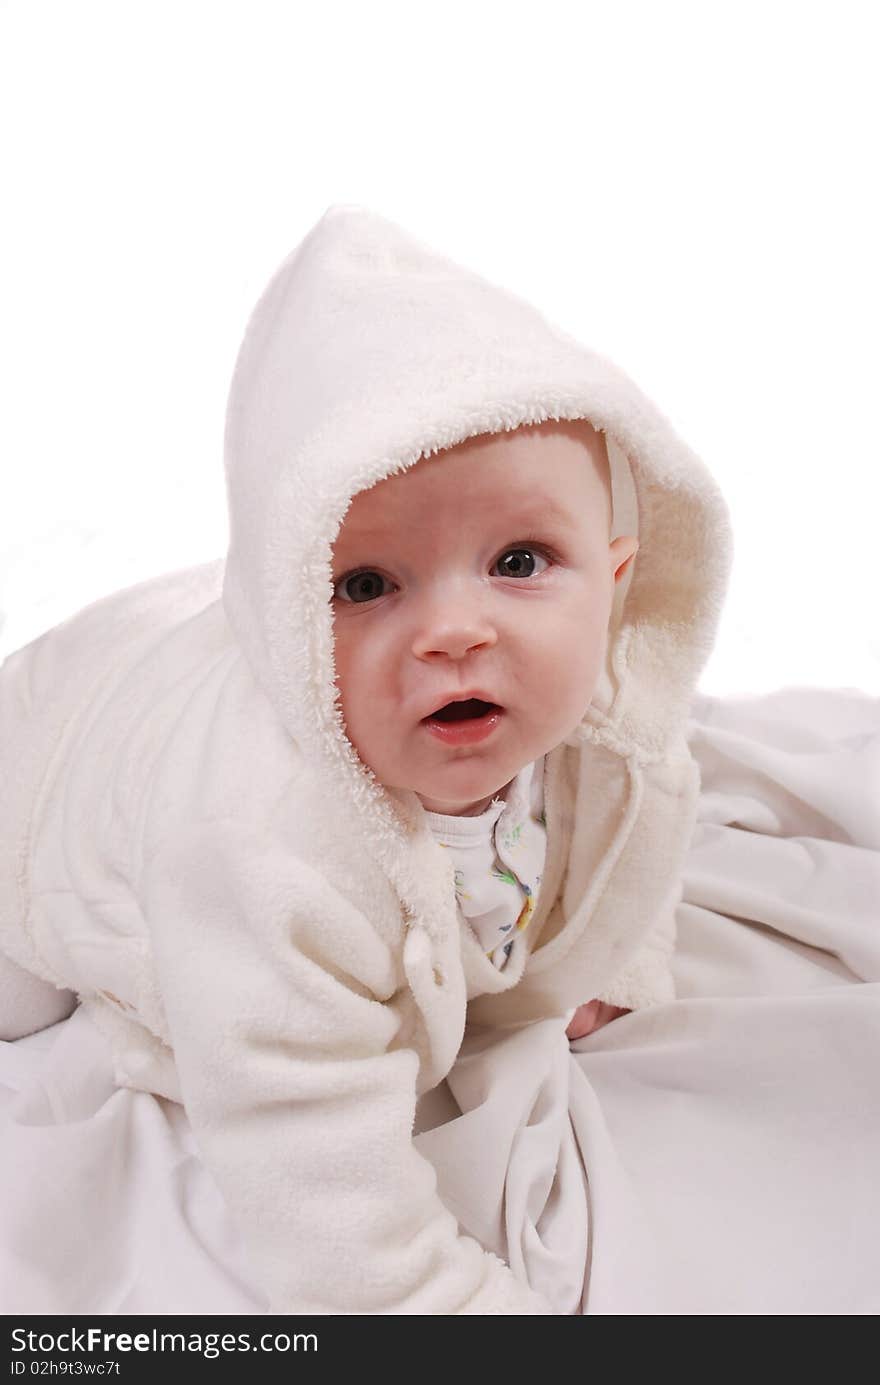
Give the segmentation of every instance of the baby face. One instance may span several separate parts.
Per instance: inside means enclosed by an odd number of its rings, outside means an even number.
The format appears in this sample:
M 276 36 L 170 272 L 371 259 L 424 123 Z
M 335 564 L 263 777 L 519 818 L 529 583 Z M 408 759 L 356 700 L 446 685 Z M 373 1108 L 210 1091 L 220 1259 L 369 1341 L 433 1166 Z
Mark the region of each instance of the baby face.
M 348 737 L 361 759 L 387 787 L 415 791 L 426 810 L 465 816 L 481 812 L 523 767 L 559 744 L 581 722 L 603 667 L 614 588 L 639 546 L 634 536 L 609 541 L 610 495 L 604 441 L 585 420 L 525 426 L 508 433 L 482 435 L 435 455 L 353 497 L 333 547 L 335 678 Z M 476 695 L 501 711 L 487 718 L 478 739 L 427 719 L 446 704 Z

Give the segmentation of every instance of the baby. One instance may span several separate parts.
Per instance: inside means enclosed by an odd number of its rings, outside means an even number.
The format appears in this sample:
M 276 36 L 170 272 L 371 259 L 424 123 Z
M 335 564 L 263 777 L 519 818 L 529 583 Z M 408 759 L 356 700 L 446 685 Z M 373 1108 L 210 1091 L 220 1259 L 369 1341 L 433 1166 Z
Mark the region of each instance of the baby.
M 612 486 L 604 439 L 585 419 L 527 425 L 509 433 L 480 435 L 354 496 L 333 549 L 333 603 L 335 660 L 346 733 L 362 759 L 388 787 L 413 790 L 426 810 L 431 831 L 455 860 L 458 902 L 481 938 L 502 940 L 487 950 L 501 968 L 514 945 L 504 935 L 526 927 L 536 901 L 545 851 L 541 785 L 536 785 L 538 815 L 514 825 L 518 847 L 508 864 L 499 852 L 508 824 L 503 802 L 516 776 L 558 745 L 581 724 L 604 663 L 614 589 L 638 550 L 635 536 L 612 538 Z M 627 1010 L 595 999 L 578 1007 L 565 1033 L 579 1039 Z M 473 824 L 455 824 L 456 818 L 477 818 Z
M 271 278 L 248 322 L 230 386 L 224 438 L 230 540 L 224 560 L 165 575 L 102 599 L 9 657 L 0 672 L 0 1036 L 12 1041 L 66 1017 L 75 1005 L 107 1041 L 117 1083 L 183 1103 L 201 1158 L 221 1191 L 271 1313 L 533 1315 L 561 1311 L 499 1247 L 531 1241 L 508 1202 L 496 1238 L 466 1232 L 465 1207 L 483 1229 L 490 1214 L 468 1183 L 449 1189 L 457 1129 L 451 1113 L 440 1197 L 437 1168 L 416 1144 L 423 1110 L 468 1067 L 465 1040 L 517 1062 L 550 1063 L 563 1088 L 577 1060 L 567 1043 L 630 1011 L 620 1036 L 640 1033 L 638 1011 L 675 1001 L 672 960 L 683 863 L 695 821 L 700 776 L 685 738 L 692 693 L 713 640 L 731 560 L 726 507 L 709 473 L 635 384 L 612 364 L 551 326 L 535 309 L 365 209 L 331 207 Z M 501 1142 L 488 1161 L 505 1188 L 513 1151 Z

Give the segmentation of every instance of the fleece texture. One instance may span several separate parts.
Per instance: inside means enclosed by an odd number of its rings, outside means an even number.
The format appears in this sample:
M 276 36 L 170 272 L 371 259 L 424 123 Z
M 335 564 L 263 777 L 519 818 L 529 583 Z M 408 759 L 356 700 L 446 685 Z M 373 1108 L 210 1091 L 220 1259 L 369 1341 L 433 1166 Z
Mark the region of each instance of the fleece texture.
M 221 1187 L 274 1313 L 539 1314 L 555 1311 L 517 1272 L 461 1230 L 438 1194 L 435 1168 L 412 1144 L 415 1103 L 451 1071 L 467 1028 L 515 1029 L 560 1016 L 594 995 L 633 1010 L 675 998 L 670 959 L 700 779 L 684 735 L 692 696 L 714 639 L 732 561 L 728 511 L 710 472 L 623 370 L 555 328 L 533 307 L 362 206 L 330 207 L 271 278 L 248 323 L 230 385 L 224 445 L 231 536 L 226 559 L 163 576 L 102 599 L 8 658 L 0 670 L 0 951 L 28 972 L 77 995 L 110 1039 L 118 1082 L 184 1102 L 204 1161 Z M 450 857 L 433 838 L 417 795 L 382 786 L 348 742 L 334 684 L 331 547 L 349 502 L 360 491 L 470 437 L 552 419 L 588 418 L 605 436 L 618 499 L 637 523 L 640 547 L 612 626 L 601 685 L 579 728 L 545 756 L 547 851 L 540 898 L 520 952 L 498 971 L 458 914 Z

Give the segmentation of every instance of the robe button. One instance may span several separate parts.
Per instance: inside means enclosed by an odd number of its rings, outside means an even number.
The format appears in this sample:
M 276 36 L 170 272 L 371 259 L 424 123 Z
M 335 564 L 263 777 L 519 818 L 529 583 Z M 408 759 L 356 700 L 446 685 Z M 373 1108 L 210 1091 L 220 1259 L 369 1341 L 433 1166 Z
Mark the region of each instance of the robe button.
M 439 965 L 435 964 L 433 967 L 433 977 L 435 984 L 439 987 L 443 986 L 445 979 L 445 975 L 442 969 Z

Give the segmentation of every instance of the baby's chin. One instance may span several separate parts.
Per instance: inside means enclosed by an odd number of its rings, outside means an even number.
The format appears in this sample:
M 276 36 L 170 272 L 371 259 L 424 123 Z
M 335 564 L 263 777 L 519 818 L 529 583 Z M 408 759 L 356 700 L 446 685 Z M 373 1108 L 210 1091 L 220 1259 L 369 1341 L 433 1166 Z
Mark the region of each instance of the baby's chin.
M 425 811 L 448 816 L 476 816 L 486 811 L 494 798 L 504 798 L 509 784 L 492 793 L 474 801 L 453 801 L 437 800 L 417 793 L 416 795 Z
M 401 800 L 413 794 L 426 811 L 451 816 L 474 815 L 486 810 L 494 797 L 504 798 L 518 770 L 505 775 L 488 778 L 483 777 L 477 782 L 458 784 L 420 781 L 416 783 L 403 784 L 398 782 L 383 781 L 387 790 L 395 797 Z
M 514 766 L 494 775 L 470 775 L 456 783 L 450 778 L 432 783 L 419 782 L 412 790 L 426 811 L 452 816 L 475 815 L 486 810 L 494 798 L 505 798 L 507 791 L 521 768 Z
M 482 753 L 477 746 L 473 755 L 455 757 L 453 753 L 446 762 L 408 765 L 404 757 L 388 757 L 383 767 L 372 766 L 377 779 L 397 796 L 415 795 L 425 810 L 448 816 L 475 815 L 486 809 L 495 797 L 503 798 L 516 776 L 559 742 L 559 736 L 546 745 L 538 735 L 530 745 L 507 746 L 507 753 L 488 753 L 488 746 Z

